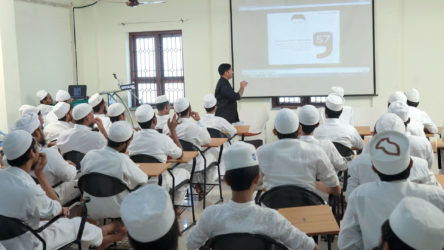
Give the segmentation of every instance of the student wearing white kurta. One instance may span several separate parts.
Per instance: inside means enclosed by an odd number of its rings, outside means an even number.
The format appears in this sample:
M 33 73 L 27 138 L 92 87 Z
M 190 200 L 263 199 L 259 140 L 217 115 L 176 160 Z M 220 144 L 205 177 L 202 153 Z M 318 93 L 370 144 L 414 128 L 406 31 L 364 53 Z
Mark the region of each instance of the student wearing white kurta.
M 113 103 L 108 107 L 108 111 L 107 114 L 112 124 L 113 123 L 117 121 L 124 121 L 126 120 L 125 111 L 125 107 L 123 104 L 119 103 Z
M 67 130 L 73 128 L 74 125 L 71 122 L 72 118 L 70 113 L 71 109 L 70 105 L 64 102 L 60 102 L 55 105 L 54 108 L 53 112 L 56 116 L 58 120 L 57 121 L 47 125 L 44 129 L 45 137 L 45 138 L 48 142 L 57 141 L 58 138 L 62 132 Z
M 62 102 L 64 102 L 68 104 L 72 107 L 72 102 L 73 100 L 68 92 L 64 90 L 58 90 L 58 91 L 56 94 L 56 98 L 55 98 L 57 103 Z M 57 121 L 58 120 L 56 115 L 52 111 L 48 113 L 45 118 L 45 126 Z
M 48 91 L 42 89 L 37 92 L 36 95 L 38 99 L 40 104 L 37 107 L 40 111 L 44 118 L 47 114 L 52 111 L 53 107 L 53 100 L 51 94 L 47 92 Z
M 414 89 L 414 88 L 410 90 L 405 92 L 405 94 L 407 98 L 407 103 L 409 107 L 409 116 L 411 120 L 417 122 L 421 124 L 431 133 L 436 134 L 438 133 L 438 129 L 436 126 L 427 114 L 427 113 L 422 110 L 416 107 L 419 105 L 420 95 L 418 91 L 418 90 Z
M 342 123 L 347 124 L 351 126 L 354 126 L 353 112 L 353 108 L 351 106 L 343 105 L 343 109 L 339 119 Z M 331 89 L 333 94 L 335 94 L 341 97 L 344 101 L 345 103 L 344 94 L 344 89 L 341 87 L 337 86 L 333 86 Z M 320 109 L 322 110 L 321 116 L 322 122 L 322 124 L 325 120 L 325 110 Z
M 330 94 L 326 100 L 325 112 L 326 116 L 325 122 L 321 125 L 315 130 L 314 135 L 316 139 L 325 139 L 330 140 L 341 144 L 349 148 L 363 149 L 364 144 L 362 138 L 354 127 L 350 125 L 341 123 L 338 119 L 342 112 L 343 108 L 343 99 L 339 96 L 334 94 Z
M 136 109 L 135 115 L 141 129 L 140 131 L 135 132 L 134 137 L 128 149 L 130 156 L 137 155 L 148 155 L 154 157 L 159 161 L 165 164 L 168 156 L 174 159 L 179 159 L 182 155 L 182 148 L 176 134 L 175 128 L 177 124 L 176 116 L 174 116 L 168 125 L 169 127 L 171 137 L 164 134 L 159 133 L 155 128 L 157 120 L 151 105 L 143 104 Z M 175 186 L 190 178 L 190 172 L 180 167 L 176 167 L 171 171 L 175 179 Z M 183 203 L 186 193 L 188 187 L 185 185 L 175 191 L 174 200 L 174 205 L 183 205 Z M 168 191 L 173 187 L 172 178 L 169 173 L 165 172 L 162 175 L 162 186 L 166 188 Z
M 133 130 L 130 124 L 125 121 L 119 121 L 112 124 L 108 140 L 108 146 L 98 150 L 92 150 L 87 153 L 81 162 L 81 176 L 91 173 L 99 173 L 115 177 L 121 180 L 131 189 L 143 184 L 147 184 L 148 176 L 124 153 L 132 139 Z M 83 196 L 91 198 L 91 202 L 87 203 L 88 211 L 88 216 L 94 219 L 111 218 L 120 218 L 120 205 L 123 199 L 128 193 L 126 190 L 114 196 L 108 197 L 95 197 L 85 192 Z
M 0 171 L 0 214 L 4 216 L 16 218 L 20 220 L 32 228 L 36 229 L 47 222 L 40 219 L 50 219 L 61 213 L 66 216 L 70 213 L 68 208 L 62 208 L 54 191 L 49 184 L 43 172 L 44 167 L 47 161 L 44 153 L 40 153 L 32 137 L 28 132 L 21 130 L 10 132 L 5 138 L 4 147 L 5 156 L 12 167 Z M 69 219 L 61 218 L 38 234 L 46 241 L 46 249 L 56 249 L 74 240 L 76 237 L 80 223 L 80 218 Z M 29 232 L 12 239 L 0 241 L 7 249 L 41 249 L 42 245 L 40 241 Z M 97 246 L 102 244 L 104 239 L 102 235 L 102 230 L 94 225 L 86 222 L 82 237 L 82 243 Z M 41 185 L 36 184 L 29 174 L 33 168 Z
M 443 211 L 444 209 L 444 190 L 438 187 L 427 185 L 413 183 L 406 179 L 410 175 L 411 160 L 409 146 L 409 141 L 405 135 L 396 131 L 384 131 L 376 135 L 373 139 L 370 146 L 370 154 L 374 169 L 380 177 L 381 181 L 367 183 L 360 186 L 353 191 L 348 200 L 347 208 L 341 226 L 338 243 L 339 249 L 371 249 L 378 244 L 381 233 L 380 228 L 384 221 L 388 218 L 395 207 L 404 197 L 408 196 L 421 198 L 430 202 Z
M 253 200 L 253 193 L 255 192 L 259 177 L 258 163 L 254 146 L 243 142 L 235 142 L 230 148 L 225 151 L 223 157 L 225 161 L 227 171 L 225 176 L 225 180 L 232 190 L 232 199 L 227 203 L 215 205 L 209 207 L 205 209 L 197 224 L 192 230 L 187 240 L 187 247 L 191 250 L 197 249 L 205 243 L 210 238 L 220 235 L 234 233 L 247 233 L 265 235 L 270 237 L 282 243 L 292 249 L 318 249 L 312 238 L 309 238 L 275 210 L 256 205 Z
M 99 118 L 94 119 L 92 112 L 92 109 L 89 104 L 83 103 L 76 106 L 73 110 L 73 118 L 76 123 L 73 128 L 66 131 L 62 133 L 57 141 L 57 146 L 63 156 L 66 153 L 74 150 L 85 154 L 89 151 L 95 149 L 99 149 L 103 148 L 106 144 L 106 140 L 107 134 Z M 92 131 L 92 126 L 94 123 L 98 125 L 100 132 Z
M 211 142 L 211 138 L 205 126 L 204 126 L 199 122 L 200 118 L 199 114 L 191 110 L 191 106 L 189 102 L 186 98 L 178 98 L 174 104 L 174 108 L 179 117 L 179 124 L 176 128 L 177 137 L 182 140 L 193 143 L 195 145 L 200 148 L 203 145 L 207 144 Z M 211 154 L 205 154 L 206 160 L 206 166 L 204 166 L 204 161 L 200 153 L 196 158 L 195 174 L 193 178 L 195 182 L 204 183 L 203 173 L 204 167 L 208 167 L 209 164 L 214 160 Z M 211 183 L 215 180 L 217 173 L 217 169 L 214 167 L 206 170 L 207 183 Z M 184 166 L 188 171 L 191 171 L 192 161 Z M 169 134 L 169 129 L 167 125 L 163 129 L 163 134 Z M 189 118 L 191 117 L 197 122 L 194 122 Z
M 324 151 L 326 153 L 336 172 L 342 171 L 347 169 L 347 160 L 341 156 L 336 148 L 333 143 L 329 140 L 317 140 L 313 135 L 314 132 L 319 125 L 320 116 L 318 110 L 314 106 L 310 105 L 304 105 L 300 110 L 298 115 L 300 124 L 302 131 L 301 135 L 300 140 L 305 142 L 320 146 Z
M 102 96 L 97 93 L 95 93 L 88 99 L 88 103 L 93 109 L 94 113 L 94 117 L 97 118 L 101 119 L 103 125 L 107 133 L 109 133 L 109 130 L 112 123 L 109 117 L 106 116 L 107 111 L 107 107 L 104 100 Z M 94 125 L 95 128 L 97 128 L 97 125 Z
M 314 192 L 316 191 L 317 184 L 316 179 L 319 179 L 326 187 L 326 193 L 339 194 L 341 189 L 337 175 L 330 161 L 324 151 L 319 146 L 307 143 L 296 139 L 298 133 L 299 121 L 295 112 L 288 109 L 281 109 L 276 116 L 273 133 L 278 136 L 279 140 L 273 143 L 264 145 L 259 148 L 257 152 L 260 170 L 264 174 L 263 181 L 265 188 L 270 189 L 277 186 L 286 185 L 296 185 Z
M 156 100 L 157 116 L 156 114 L 157 119 L 157 123 L 155 129 L 159 129 L 163 130 L 163 129 L 166 125 L 168 120 L 170 117 L 170 104 L 168 99 L 166 95 L 160 95 L 162 96 L 157 96 L 155 102 Z

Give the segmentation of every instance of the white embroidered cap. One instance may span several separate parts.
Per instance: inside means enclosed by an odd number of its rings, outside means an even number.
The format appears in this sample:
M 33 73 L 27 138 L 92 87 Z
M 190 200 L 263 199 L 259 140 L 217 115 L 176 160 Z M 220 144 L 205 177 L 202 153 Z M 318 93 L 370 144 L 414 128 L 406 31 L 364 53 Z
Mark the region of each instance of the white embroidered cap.
M 58 102 L 54 107 L 53 112 L 57 118 L 58 119 L 60 119 L 66 116 L 70 109 L 70 105 L 68 103 L 62 102 Z
M 212 94 L 208 94 L 203 97 L 203 99 L 204 107 L 207 108 L 213 108 L 217 103 L 217 101 L 214 95 Z
M 401 91 L 397 91 L 395 92 L 391 95 L 390 96 L 388 100 L 388 102 L 389 104 L 394 102 L 396 101 L 400 101 L 404 103 L 406 103 L 407 99 L 406 95 L 402 92 Z
M 23 130 L 31 134 L 33 133 L 41 126 L 40 121 L 37 114 L 33 113 L 29 113 L 25 114 L 15 122 L 11 129 L 11 131 Z
M 419 102 L 420 98 L 420 95 L 417 89 L 416 89 L 413 88 L 409 90 L 405 92 L 405 94 L 407 98 L 408 101 L 414 102 L 416 102 L 414 103 Z
M 331 110 L 334 111 L 341 111 L 343 108 L 344 101 L 342 97 L 336 94 L 331 94 L 327 96 L 326 101 L 326 107 Z
M 125 106 L 123 104 L 119 103 L 112 103 L 108 108 L 107 115 L 110 117 L 116 117 L 122 114 L 125 110 Z
M 274 128 L 281 134 L 288 134 L 293 133 L 297 131 L 299 127 L 299 120 L 295 112 L 289 109 L 285 108 L 280 110 L 279 111 L 276 116 L 274 124 Z
M 77 121 L 82 119 L 88 115 L 92 112 L 92 108 L 89 104 L 85 103 L 83 103 L 76 105 L 73 109 L 72 116 L 73 114 L 73 119 Z
M 88 103 L 93 107 L 97 106 L 98 104 L 102 102 L 103 98 L 102 96 L 97 93 L 93 94 L 88 100 Z
M 18 158 L 24 154 L 29 148 L 32 142 L 33 138 L 30 133 L 27 132 L 23 130 L 17 130 L 11 132 L 4 137 L 3 146 L 3 151 L 6 158 L 6 159 L 10 160 L 14 160 Z
M 407 122 L 409 118 L 409 108 L 406 102 L 396 101 L 390 104 L 388 111 L 389 113 L 393 113 L 399 116 L 403 122 Z
M 124 142 L 130 139 L 133 134 L 133 129 L 131 125 L 126 121 L 119 121 L 112 123 L 112 124 L 110 128 L 108 137 L 111 141 L 118 142 Z
M 385 114 L 381 116 L 379 120 L 376 123 L 375 128 L 377 133 L 386 131 L 391 130 L 397 131 L 401 133 L 405 133 L 406 128 L 403 122 L 400 117 L 395 114 L 391 113 L 385 113 Z
M 39 100 L 40 101 L 44 99 L 45 99 L 48 94 L 48 92 L 47 91 L 42 89 L 42 90 L 37 91 L 36 94 L 36 95 Z
M 162 96 L 157 96 L 155 100 L 155 103 L 158 104 L 166 102 L 170 102 L 169 101 L 166 95 L 160 95 Z
M 232 144 L 223 154 L 223 158 L 225 166 L 226 171 L 255 166 L 259 164 L 258 163 L 255 147 L 251 144 L 239 141 Z
M 33 113 L 38 114 L 40 111 L 37 107 L 30 105 L 25 104 L 23 105 L 19 108 L 19 112 L 20 116 L 23 116 L 24 114 Z
M 154 111 L 151 106 L 152 105 L 146 104 L 142 104 L 144 105 L 141 105 L 136 109 L 135 114 L 136 118 L 139 123 L 142 123 L 150 121 L 153 117 L 154 115 Z
M 56 101 L 59 102 L 63 102 L 68 100 L 72 98 L 71 97 L 69 93 L 67 91 L 63 90 L 58 90 L 56 94 Z
M 318 124 L 320 120 L 320 117 L 318 109 L 312 105 L 304 105 L 301 109 L 300 107 L 298 118 L 299 116 L 299 122 L 304 125 L 310 126 Z
M 338 86 L 334 86 L 332 87 L 331 88 L 332 92 L 340 96 L 340 97 L 344 97 L 344 89 L 342 87 Z
M 179 113 L 185 111 L 190 105 L 190 103 L 188 99 L 184 98 L 180 98 L 176 100 L 174 104 L 174 109 L 176 113 Z

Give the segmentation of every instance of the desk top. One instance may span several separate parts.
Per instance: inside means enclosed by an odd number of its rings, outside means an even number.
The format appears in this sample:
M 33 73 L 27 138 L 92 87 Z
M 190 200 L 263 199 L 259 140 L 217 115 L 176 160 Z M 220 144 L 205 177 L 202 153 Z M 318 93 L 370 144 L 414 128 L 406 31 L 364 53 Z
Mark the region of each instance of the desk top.
M 437 180 L 441 185 L 444 189 L 444 174 L 436 174 L 435 176 Z
M 236 128 L 238 136 L 239 135 L 240 135 L 248 133 L 249 131 L 250 126 L 248 125 L 245 125 L 241 126 L 233 126 Z
M 437 148 L 440 149 L 444 149 L 444 142 L 442 141 L 443 140 L 438 138 L 437 141 Z
M 183 154 L 181 158 L 177 159 L 170 159 L 166 161 L 169 163 L 187 163 L 194 159 L 198 154 L 198 151 L 183 151 Z
M 208 144 L 202 146 L 205 147 L 219 147 L 224 144 L 224 143 L 228 141 L 228 138 L 211 138 L 211 142 Z
M 156 177 L 160 175 L 167 169 L 171 166 L 171 163 L 137 163 L 137 165 L 139 165 L 141 170 L 150 177 Z
M 361 136 L 368 136 L 372 135 L 372 133 L 370 127 L 371 126 L 355 126 L 355 128 L 358 132 L 360 135 Z
M 278 212 L 286 218 L 296 227 L 307 234 L 308 236 L 330 234 L 339 234 L 339 227 L 335 219 L 331 210 L 330 206 L 326 205 L 317 205 L 315 206 L 309 206 L 297 207 L 278 209 Z
M 438 133 L 436 133 L 440 136 L 442 133 L 442 127 L 438 127 Z M 426 137 L 434 137 L 435 134 L 430 133 L 426 133 Z

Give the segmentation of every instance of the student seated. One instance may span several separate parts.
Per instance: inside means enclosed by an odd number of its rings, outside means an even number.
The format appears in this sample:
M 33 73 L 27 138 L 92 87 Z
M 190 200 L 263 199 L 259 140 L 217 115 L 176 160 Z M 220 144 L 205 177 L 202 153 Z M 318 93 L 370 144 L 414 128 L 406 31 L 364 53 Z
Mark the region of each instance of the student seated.
M 179 226 L 173 208 L 169 194 L 163 189 L 157 185 L 149 184 L 125 196 L 121 206 L 121 213 L 122 219 L 128 231 L 128 237 L 131 247 L 136 250 L 154 249 L 165 250 L 178 250 L 178 238 L 180 234 Z
M 363 152 L 351 162 L 348 173 L 349 175 L 346 197 L 347 199 L 353 191 L 355 189 L 360 185 L 369 182 L 379 181 L 379 177 L 372 169 L 372 164 L 369 152 Z M 412 166 L 409 178 L 410 181 L 421 184 L 440 186 L 433 173 L 429 170 L 427 161 L 421 158 L 416 157 L 415 158 L 411 152 Z M 386 131 L 396 131 L 405 134 L 405 126 L 401 119 L 396 115 L 392 113 L 386 113 L 376 122 L 375 129 L 375 134 Z M 370 145 L 369 141 L 368 145 Z
M 320 139 L 325 139 L 330 140 L 341 144 L 349 148 L 362 149 L 364 145 L 362 138 L 354 127 L 348 124 L 341 123 L 339 119 L 343 110 L 343 99 L 339 96 L 334 94 L 330 94 L 326 99 L 325 112 L 326 118 L 324 123 L 318 127 L 314 133 L 315 138 Z
M 89 151 L 85 156 L 81 162 L 81 176 L 91 173 L 99 173 L 111 176 L 122 180 L 131 190 L 140 185 L 147 183 L 148 177 L 125 153 L 133 137 L 133 128 L 127 121 L 118 121 L 111 125 L 107 146 L 101 149 Z M 83 195 L 92 199 L 87 205 L 89 217 L 94 219 L 111 218 L 120 218 L 120 204 L 123 199 L 128 193 L 126 190 L 114 196 L 108 197 L 95 197 L 85 192 Z
M 381 250 L 385 249 L 392 250 L 437 249 L 438 250 L 444 249 L 444 213 L 431 203 L 415 197 L 406 197 L 398 204 L 389 217 L 383 224 L 381 237 L 378 247 L 374 248 L 376 250 Z
M 338 245 L 339 249 L 370 249 L 378 244 L 380 236 L 380 229 L 385 220 L 387 220 L 392 212 L 402 199 L 408 196 L 421 198 L 430 202 L 436 206 L 442 211 L 444 210 L 444 189 L 434 186 L 413 183 L 407 180 L 410 174 L 412 163 L 410 152 L 410 144 L 408 139 L 404 134 L 394 131 L 379 132 L 371 139 L 370 146 L 370 155 L 372 163 L 372 168 L 379 177 L 381 181 L 365 183 L 354 190 L 348 200 L 347 208 L 341 224 L 341 229 L 339 235 Z
M 311 191 L 315 192 L 318 186 L 323 192 L 331 194 L 340 194 L 341 189 L 337 175 L 331 163 L 323 149 L 316 145 L 305 142 L 297 139 L 299 124 L 298 116 L 291 109 L 281 109 L 276 116 L 273 133 L 280 139 L 276 142 L 261 146 L 258 150 L 258 157 L 260 170 L 264 174 L 263 181 L 266 189 L 270 189 L 277 186 L 284 185 L 296 185 Z M 316 184 L 318 178 L 324 185 Z
M 26 131 L 32 135 L 37 144 L 39 151 L 45 153 L 48 161 L 43 171 L 49 183 L 54 189 L 57 194 L 61 204 L 65 204 L 80 196 L 80 191 L 76 188 L 77 182 L 75 179 L 77 174 L 77 168 L 66 161 L 65 161 L 58 151 L 55 149 L 46 147 L 46 141 L 38 119 L 35 114 L 27 114 L 17 120 L 10 131 L 22 130 Z M 30 175 L 37 179 L 33 170 L 31 171 Z
M 205 209 L 196 226 L 190 230 L 192 230 L 187 240 L 187 245 L 188 249 L 193 250 L 203 246 L 206 241 L 211 238 L 220 235 L 232 233 L 246 233 L 266 235 L 282 243 L 292 249 L 317 249 L 315 241 L 295 227 L 286 219 L 275 210 L 268 208 L 259 206 L 255 204 L 253 197 L 259 178 L 259 170 L 255 147 L 243 142 L 235 142 L 231 147 L 224 152 L 223 156 L 226 168 L 226 173 L 223 180 L 229 185 L 232 191 L 232 198 L 228 203 L 213 205 Z
M 176 133 L 176 129 L 178 122 L 175 116 L 167 122 L 171 136 L 159 133 L 155 128 L 157 122 L 157 118 L 151 106 L 152 105 L 144 104 L 137 108 L 135 114 L 141 130 L 137 132 L 135 132 L 133 140 L 128 148 L 130 156 L 137 155 L 148 155 L 156 158 L 159 162 L 166 163 L 168 157 L 175 159 L 177 159 L 181 157 L 183 153 L 182 148 Z M 185 180 L 190 178 L 190 172 L 185 169 L 177 167 L 171 171 L 175 178 L 175 185 L 178 185 Z M 185 185 L 175 191 L 174 199 L 175 197 L 174 205 L 183 205 L 183 203 L 186 193 L 188 187 Z M 165 172 L 162 175 L 162 184 L 168 191 L 173 187 L 172 179 L 169 173 Z
M 62 132 L 70 129 L 74 126 L 71 122 L 72 118 L 71 114 L 72 110 L 70 105 L 64 102 L 60 102 L 55 105 L 53 111 L 54 115 L 56 116 L 58 120 L 52 123 L 47 125 L 44 129 L 45 136 L 49 143 L 50 142 L 57 141 L 59 137 Z
M 56 101 L 57 103 L 64 102 L 70 105 L 72 109 L 72 103 L 73 99 L 67 91 L 63 90 L 58 90 L 56 94 Z M 47 125 L 51 123 L 55 122 L 58 120 L 55 114 L 52 111 L 48 113 L 45 118 L 45 124 Z
M 423 125 L 426 130 L 430 133 L 436 134 L 438 133 L 438 129 L 436 126 L 427 114 L 426 112 L 418 108 L 420 97 L 419 91 L 413 88 L 410 90 L 405 92 L 405 94 L 407 98 L 407 104 L 409 107 L 409 115 L 410 119 L 414 122 L 417 122 Z
M 313 134 L 315 130 L 319 125 L 320 118 L 318 110 L 314 106 L 310 105 L 304 105 L 300 110 L 298 115 L 299 119 L 299 123 L 302 131 L 301 135 L 300 140 L 305 142 L 320 146 L 324 151 L 327 155 L 335 170 L 337 172 L 345 170 L 348 166 L 347 161 L 338 151 L 334 145 L 330 140 L 319 140 L 315 138 Z
M 157 116 L 157 124 L 155 128 L 155 129 L 159 129 L 162 130 L 166 126 L 167 122 L 170 117 L 170 104 L 168 99 L 166 95 L 160 95 L 162 96 L 157 96 L 155 101 L 156 103 L 157 113 L 156 118 Z
M 404 122 L 406 130 L 406 134 L 410 142 L 411 155 L 424 159 L 428 162 L 429 168 L 431 168 L 433 164 L 434 160 L 434 154 L 432 146 L 430 142 L 426 137 L 421 135 L 417 135 L 420 132 L 425 133 L 422 128 L 416 129 L 416 131 L 420 131 L 414 135 L 412 132 L 412 127 L 409 127 L 410 123 L 409 112 L 408 106 L 402 102 L 393 102 L 390 106 L 388 112 L 393 113 L 400 117 L 403 122 Z
M 18 219 L 32 228 L 35 229 L 46 224 L 48 220 L 62 213 L 65 217 L 69 215 L 69 208 L 61 206 L 56 194 L 49 183 L 44 173 L 44 169 L 47 164 L 46 154 L 40 152 L 36 142 L 28 132 L 21 130 L 17 130 L 8 134 L 5 138 L 3 147 L 6 159 L 11 167 L 0 171 L 0 214 L 4 216 Z M 61 218 L 38 234 L 45 240 L 47 249 L 57 249 L 75 240 L 81 223 L 81 217 L 71 219 Z M 127 235 L 122 223 L 117 221 L 101 228 L 86 222 L 82 236 L 82 244 L 97 246 L 101 249 L 108 247 L 111 243 L 122 239 Z M 7 249 L 42 249 L 42 243 L 30 231 L 17 237 L 0 242 Z M 41 185 L 36 184 L 29 174 L 32 169 Z
M 111 121 L 109 117 L 106 116 L 107 112 L 107 107 L 104 100 L 102 96 L 97 93 L 94 93 L 88 100 L 88 104 L 92 107 L 94 114 L 94 118 L 100 118 L 105 129 L 108 134 L 111 125 Z
M 342 123 L 350 125 L 350 126 L 354 126 L 354 121 L 353 117 L 354 113 L 353 109 L 351 106 L 343 105 L 343 109 L 339 119 L 341 122 Z M 342 98 L 345 104 L 344 91 L 344 89 L 342 87 L 338 86 L 334 86 L 330 88 L 332 92 L 329 94 L 333 94 L 338 96 Z M 321 115 L 320 119 L 322 120 L 322 124 L 325 120 L 325 112 L 322 112 Z
M 58 140 L 56 144 L 62 155 L 68 152 L 73 151 L 77 151 L 85 154 L 89 151 L 95 149 L 101 149 L 106 145 L 106 141 L 107 133 L 104 128 L 101 119 L 93 117 L 92 109 L 90 105 L 85 103 L 81 103 L 74 107 L 73 112 L 73 119 L 75 124 L 73 128 L 65 131 L 61 133 Z M 92 131 L 93 124 L 97 124 L 100 132 Z
M 126 120 L 125 111 L 125 107 L 123 104 L 119 103 L 113 103 L 108 107 L 108 111 L 107 114 L 110 119 L 111 123 L 113 123 L 117 121 L 124 121 Z
M 46 117 L 47 114 L 52 111 L 53 107 L 53 100 L 51 94 L 46 91 L 47 90 L 42 89 L 42 90 L 37 91 L 36 95 L 38 99 L 40 104 L 37 107 L 40 111 L 42 113 L 43 117 Z

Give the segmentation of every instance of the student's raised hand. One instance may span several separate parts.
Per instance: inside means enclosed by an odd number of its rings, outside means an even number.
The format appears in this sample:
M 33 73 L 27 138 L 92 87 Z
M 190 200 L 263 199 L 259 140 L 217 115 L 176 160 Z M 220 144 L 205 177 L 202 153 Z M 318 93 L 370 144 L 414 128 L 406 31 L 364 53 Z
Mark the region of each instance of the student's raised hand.
M 180 124 L 179 120 L 178 122 L 177 114 L 173 114 L 175 115 L 173 117 L 168 119 L 167 124 L 168 127 L 170 131 L 175 131 L 176 128 L 178 124 Z
M 39 153 L 38 159 L 35 165 L 34 171 L 36 174 L 43 173 L 43 169 L 47 162 L 46 154 L 41 152 L 42 153 Z
M 61 213 L 64 217 L 68 217 L 70 214 L 70 212 L 69 207 L 62 207 L 62 209 Z
M 101 119 L 97 117 L 95 117 L 94 120 L 94 125 L 95 123 L 98 127 L 101 126 L 103 127 L 103 124 Z
M 191 112 L 191 116 L 195 121 L 199 121 L 200 119 L 200 117 L 198 113 L 194 111 Z

